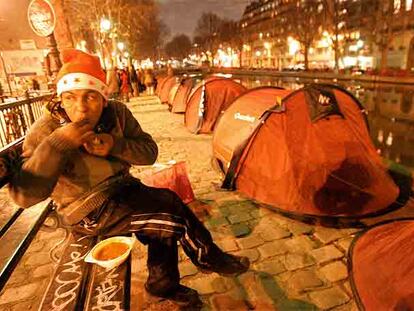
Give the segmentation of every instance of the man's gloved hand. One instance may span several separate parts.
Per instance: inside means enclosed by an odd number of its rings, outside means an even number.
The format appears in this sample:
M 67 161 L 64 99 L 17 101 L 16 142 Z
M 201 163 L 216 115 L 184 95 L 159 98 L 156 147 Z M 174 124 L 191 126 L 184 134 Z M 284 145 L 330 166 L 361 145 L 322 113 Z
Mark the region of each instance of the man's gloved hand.
M 104 157 L 108 155 L 113 146 L 114 142 L 113 138 L 110 134 L 102 133 L 100 134 L 95 134 L 91 137 L 89 137 L 88 141 L 83 144 L 83 145 L 87 152 L 93 155 Z
M 91 125 L 86 121 L 74 122 L 68 123 L 57 129 L 55 131 L 56 134 L 59 135 L 60 139 L 64 140 L 66 144 L 75 149 L 79 147 L 92 138 L 95 134 Z

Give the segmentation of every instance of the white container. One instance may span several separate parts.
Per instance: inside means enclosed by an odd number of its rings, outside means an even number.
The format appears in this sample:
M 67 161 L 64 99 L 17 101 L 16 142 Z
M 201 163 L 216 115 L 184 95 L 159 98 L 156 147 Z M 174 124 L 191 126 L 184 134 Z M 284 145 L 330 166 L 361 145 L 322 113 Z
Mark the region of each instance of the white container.
M 116 236 L 103 240 L 93 247 L 91 251 L 87 254 L 88 255 L 84 258 L 85 262 L 94 263 L 109 270 L 113 269 L 123 263 L 128 257 L 137 239 L 134 237 Z M 101 249 L 110 244 L 115 242 L 127 244 L 128 248 L 125 252 L 121 254 L 117 257 L 109 260 L 98 260 L 93 256 L 98 253 Z

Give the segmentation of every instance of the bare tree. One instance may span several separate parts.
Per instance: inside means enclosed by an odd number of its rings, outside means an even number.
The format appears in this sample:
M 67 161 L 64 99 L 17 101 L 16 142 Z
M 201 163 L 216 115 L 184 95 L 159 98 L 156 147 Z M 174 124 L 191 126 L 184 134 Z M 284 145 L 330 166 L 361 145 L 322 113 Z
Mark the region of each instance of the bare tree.
M 221 42 L 229 45 L 236 48 L 238 52 L 239 59 L 240 65 L 241 67 L 242 61 L 242 60 L 243 39 L 239 23 L 233 20 L 231 20 L 223 19 L 221 23 L 219 34 L 219 38 Z
M 55 35 L 60 49 L 65 48 L 73 48 L 74 46 L 72 35 L 69 26 L 66 9 L 65 8 L 65 0 L 53 0 L 52 4 L 54 8 L 56 16 L 56 22 Z
M 166 44 L 165 49 L 166 52 L 169 57 L 173 57 L 175 58 L 182 59 L 186 57 L 190 53 L 192 46 L 190 38 L 187 35 L 183 34 L 179 34 L 181 35 L 176 35 L 171 41 Z
M 334 53 L 334 69 L 337 74 L 339 70 L 340 47 L 339 43 L 340 25 L 341 27 L 340 9 L 341 9 L 339 0 L 325 0 L 324 5 L 324 9 L 325 15 L 326 25 L 330 33 L 333 33 L 332 42 Z
M 71 24 L 71 30 L 76 41 L 86 40 L 88 44 L 88 48 L 92 50 L 100 49 L 102 53 L 112 54 L 116 40 L 123 41 L 127 46 L 131 56 L 139 58 L 150 57 L 155 57 L 159 52 L 159 48 L 164 37 L 167 32 L 167 27 L 159 20 L 159 10 L 158 6 L 154 0 L 92 0 L 88 1 L 78 0 L 65 0 L 65 4 Z M 111 21 L 111 28 L 109 33 L 101 32 L 100 23 L 103 18 L 107 19 Z M 100 44 L 95 45 L 96 41 Z
M 295 0 L 291 2 L 290 9 L 290 15 L 287 22 L 289 25 L 290 33 L 294 38 L 300 42 L 304 56 L 304 60 L 305 70 L 308 70 L 309 66 L 309 50 L 312 44 L 320 34 L 321 27 L 324 22 L 323 4 L 321 0 L 309 0 L 305 1 L 299 0 Z
M 373 28 L 372 31 L 374 35 L 375 42 L 380 51 L 381 55 L 380 65 L 380 69 L 385 69 L 387 66 L 387 60 L 389 47 L 395 35 L 394 26 L 395 28 L 396 24 L 402 22 L 397 17 L 394 6 L 394 0 L 382 0 L 377 2 L 377 5 L 374 12 L 375 16 L 375 23 L 372 24 Z
M 218 35 L 223 22 L 221 18 L 217 15 L 213 13 L 209 12 L 207 13 L 203 13 L 199 20 L 198 20 L 196 28 L 194 34 L 195 37 L 199 37 L 202 45 L 206 49 L 212 52 L 217 48 L 218 44 Z

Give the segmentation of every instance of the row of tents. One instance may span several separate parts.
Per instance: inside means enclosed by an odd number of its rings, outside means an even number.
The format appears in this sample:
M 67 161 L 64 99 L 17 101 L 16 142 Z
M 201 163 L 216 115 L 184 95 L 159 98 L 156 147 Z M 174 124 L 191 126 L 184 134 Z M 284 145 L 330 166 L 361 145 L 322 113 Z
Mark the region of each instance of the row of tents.
M 170 77 L 159 77 L 156 93 L 159 97 L 161 102 L 168 105 L 171 112 L 176 113 L 184 113 L 184 122 L 189 131 L 195 134 L 210 133 L 213 131 L 217 121 L 223 111 L 225 111 L 234 100 L 236 98 L 248 90 L 245 87 L 233 80 L 215 76 L 205 78 L 195 77 L 181 77 L 174 76 Z
M 185 113 L 184 124 L 193 133 L 213 133 L 213 150 L 214 162 L 224 175 L 223 188 L 237 190 L 256 200 L 269 205 L 280 212 L 300 218 L 324 217 L 329 218 L 358 218 L 377 215 L 405 204 L 409 196 L 409 191 L 399 191 L 411 189 L 411 181 L 408 177 L 397 185 L 394 181 L 382 159 L 378 154 L 370 138 L 366 112 L 361 104 L 350 92 L 336 85 L 312 84 L 297 90 L 288 90 L 276 87 L 261 87 L 248 90 L 236 81 L 220 77 L 210 77 L 199 80 L 189 77 L 174 77 L 160 78 L 156 92 L 162 102 L 168 104 L 171 111 Z
M 405 172 L 397 174 L 391 171 L 377 152 L 370 138 L 366 111 L 357 99 L 346 90 L 335 85 L 319 84 L 308 85 L 298 90 L 287 90 L 276 87 L 261 87 L 248 90 L 235 81 L 218 77 L 212 77 L 198 80 L 188 77 L 167 77 L 159 80 L 158 95 L 163 103 L 167 103 L 173 113 L 185 113 L 185 125 L 193 133 L 213 133 L 213 152 L 214 162 L 223 175 L 222 188 L 238 191 L 260 202 L 285 215 L 304 220 L 315 219 L 329 220 L 346 219 L 359 219 L 380 215 L 405 205 L 411 194 L 412 177 L 410 173 Z M 378 225 L 365 231 L 354 240 L 349 255 L 349 267 L 352 289 L 359 307 L 366 310 L 414 310 L 414 219 L 404 219 Z

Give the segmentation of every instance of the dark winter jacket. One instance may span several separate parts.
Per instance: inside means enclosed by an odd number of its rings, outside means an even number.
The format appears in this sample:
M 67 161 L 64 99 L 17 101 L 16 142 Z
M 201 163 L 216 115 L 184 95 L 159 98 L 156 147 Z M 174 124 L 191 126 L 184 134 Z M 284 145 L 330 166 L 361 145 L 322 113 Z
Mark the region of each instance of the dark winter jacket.
M 29 207 L 45 199 L 50 196 L 59 206 L 58 210 L 65 214 L 65 208 L 71 205 L 77 204 L 83 200 L 90 200 L 96 192 L 101 192 L 105 185 L 110 185 L 112 180 L 117 180 L 113 176 L 128 175 L 130 165 L 145 165 L 154 163 L 157 157 L 158 150 L 156 144 L 150 135 L 144 132 L 128 108 L 120 102 L 110 101 L 104 110 L 96 128 L 111 134 L 114 139 L 114 145 L 107 157 L 99 157 L 86 152 L 83 147 L 73 150 L 61 135 L 54 131 L 61 125 L 57 120 L 47 113 L 34 123 L 26 137 L 23 147 L 23 163 L 19 172 L 10 183 L 10 193 L 15 202 L 23 208 Z M 98 200 L 97 205 L 103 202 Z

